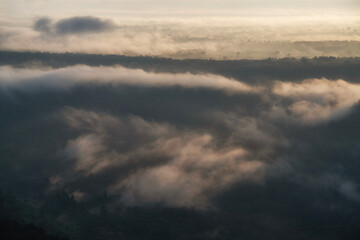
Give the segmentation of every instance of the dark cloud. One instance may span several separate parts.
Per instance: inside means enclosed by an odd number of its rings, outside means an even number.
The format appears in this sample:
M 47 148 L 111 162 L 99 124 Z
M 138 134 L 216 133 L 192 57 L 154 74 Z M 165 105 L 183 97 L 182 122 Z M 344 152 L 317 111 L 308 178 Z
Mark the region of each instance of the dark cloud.
M 89 33 L 96 32 L 94 33 L 102 32 L 110 30 L 114 28 L 114 24 L 112 22 L 93 17 L 87 16 L 89 17 L 75 17 L 67 19 L 63 19 L 58 21 L 55 26 L 55 30 L 57 34 L 74 34 Z
M 36 20 L 33 27 L 35 31 L 47 33 L 51 33 L 52 29 L 52 20 L 50 18 L 46 17 L 42 18 L 41 18 L 37 20 Z
M 52 23 L 52 19 L 45 17 L 46 18 L 41 18 L 35 21 L 33 29 L 36 31 L 41 32 L 48 34 L 64 35 L 69 34 L 76 34 L 95 33 L 99 33 L 112 30 L 115 28 L 115 24 L 109 20 L 103 20 L 99 18 L 88 16 L 82 17 L 76 17 L 61 19 L 54 23 Z

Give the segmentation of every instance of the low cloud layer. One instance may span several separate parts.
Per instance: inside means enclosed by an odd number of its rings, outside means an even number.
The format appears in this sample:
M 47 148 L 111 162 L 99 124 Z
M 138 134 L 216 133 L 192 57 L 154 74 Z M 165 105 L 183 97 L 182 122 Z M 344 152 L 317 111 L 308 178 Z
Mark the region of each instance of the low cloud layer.
M 92 67 L 80 65 L 80 66 L 69 67 L 60 69 L 39 70 L 23 69 L 16 69 L 8 66 L 0 67 L 0 77 L 1 75 L 0 85 L 4 88 L 19 88 L 24 90 L 35 91 L 44 88 L 55 89 L 53 90 L 70 88 L 77 85 L 86 84 L 93 84 L 102 85 L 106 84 L 119 85 L 142 86 L 147 87 L 175 87 L 177 86 L 185 88 L 204 88 L 220 90 L 230 94 L 241 93 L 256 93 L 263 89 L 259 87 L 253 87 L 241 82 L 223 77 L 209 74 L 204 75 L 186 74 L 164 74 L 148 73 L 142 70 L 136 70 L 119 67 Z
M 42 89 L 47 89 L 55 91 L 70 89 L 81 85 L 85 86 L 89 84 L 101 86 L 101 85 L 126 86 L 158 88 L 170 88 L 179 87 L 187 89 L 210 89 L 224 92 L 229 95 L 236 94 L 251 94 L 263 98 L 267 98 L 266 102 L 272 106 L 268 109 L 264 109 L 263 113 L 273 120 L 280 121 L 285 118 L 294 123 L 301 124 L 308 124 L 312 125 L 337 119 L 342 117 L 349 113 L 359 100 L 360 90 L 359 84 L 347 82 L 343 80 L 313 79 L 307 79 L 301 82 L 288 82 L 274 81 L 263 86 L 259 84 L 252 86 L 241 81 L 217 75 L 207 74 L 192 74 L 188 73 L 184 74 L 152 73 L 137 69 L 130 69 L 122 67 L 91 67 L 84 65 L 75 66 L 57 69 L 18 69 L 8 66 L 4 66 L 0 67 L 0 85 L 4 91 L 10 92 L 15 89 L 33 92 L 42 91 Z
M 319 59 L 264 61 L 176 61 L 164 59 L 114 57 L 119 63 L 110 56 L 24 53 L 20 54 L 4 54 L 0 61 L 11 64 L 0 67 L 0 162 L 0 188 L 10 192 L 35 206 L 35 212 L 46 213 L 45 219 L 51 219 L 60 232 L 64 223 L 81 229 L 75 234 L 72 228 L 67 232 L 82 239 L 107 239 L 110 233 L 117 238 L 142 239 L 159 239 L 156 231 L 166 235 L 165 239 L 210 239 L 220 235 L 225 239 L 237 239 L 248 236 L 252 239 L 266 239 L 270 236 L 280 239 L 344 239 L 343 235 L 357 236 L 360 196 L 359 151 L 360 94 L 356 59 Z M 131 68 L 119 67 L 117 63 Z M 326 77 L 321 75 L 327 69 Z M 80 63 L 93 65 L 76 65 Z
M 278 82 L 274 85 L 273 93 L 282 97 L 288 98 L 293 101 L 287 108 L 288 114 L 295 119 L 311 124 L 315 124 L 324 121 L 336 119 L 341 117 L 348 113 L 360 100 L 360 85 L 349 83 L 343 80 L 339 80 L 333 81 L 325 79 L 309 79 L 300 83 Z
M 180 127 L 168 123 L 148 120 L 132 115 L 119 116 L 73 108 L 62 109 L 63 118 L 70 128 L 79 133 L 78 137 L 70 139 L 63 151 L 67 159 L 74 160 L 73 167 L 53 177 L 60 180 L 57 184 L 69 187 L 69 191 L 86 198 L 88 189 L 76 185 L 81 179 L 104 174 L 112 170 L 119 173 L 109 176 L 109 183 L 101 188 L 112 194 L 121 196 L 121 202 L 128 206 L 139 206 L 157 203 L 178 207 L 193 207 L 204 209 L 211 206 L 211 199 L 237 184 L 244 182 L 251 182 L 260 184 L 270 178 L 286 175 L 294 171 L 292 157 L 281 156 L 280 152 L 292 147 L 286 131 L 282 130 L 282 125 L 292 126 L 295 130 L 304 126 L 315 126 L 345 117 L 355 105 L 358 100 L 357 93 L 359 86 L 342 80 L 310 79 L 299 83 L 275 82 L 271 91 L 262 91 L 254 94 L 269 105 L 269 109 L 257 110 L 252 117 L 242 110 L 232 112 L 216 111 L 206 112 L 207 123 L 224 130 L 217 131 L 194 129 L 187 127 Z M 356 200 L 358 195 L 356 187 L 350 180 L 333 180 L 325 188 L 333 189 L 352 201 Z M 304 182 L 302 175 L 299 180 L 300 185 Z M 321 175 L 316 182 L 323 183 Z M 188 112 L 190 117 L 196 113 Z M 304 178 L 308 182 L 314 180 Z M 230 99 L 234 95 L 228 95 Z
M 240 146 L 228 145 L 216 147 L 213 136 L 179 129 L 171 125 L 145 121 L 139 117 L 131 116 L 122 119 L 107 115 L 69 108 L 65 110 L 64 115 L 70 126 L 85 133 L 77 138 L 69 141 L 65 151 L 68 157 L 76 160 L 73 171 L 81 175 L 98 174 L 111 168 L 128 169 L 118 176 L 119 180 L 114 179 L 114 184 L 107 189 L 112 193 L 121 193 L 122 201 L 128 205 L 140 205 L 152 203 L 163 203 L 170 206 L 203 208 L 208 206 L 209 199 L 216 194 L 226 189 L 234 183 L 245 180 L 259 181 L 264 179 L 265 163 L 254 159 L 251 153 Z M 82 190 L 77 188 L 77 192 Z
M 145 119 L 140 116 L 131 114 L 112 114 L 98 110 L 92 111 L 75 107 L 59 108 L 60 118 L 78 135 L 67 140 L 61 154 L 71 162 L 72 167 L 53 175 L 51 179 L 57 179 L 55 186 L 65 187 L 71 192 L 83 199 L 89 195 L 89 189 L 79 186 L 79 182 L 92 176 L 101 176 L 109 172 L 107 183 L 98 187 L 110 193 L 121 196 L 121 202 L 129 206 L 160 203 L 170 206 L 208 208 L 212 198 L 234 185 L 246 181 L 261 183 L 271 176 L 285 175 L 294 170 L 291 161 L 285 161 L 280 152 L 291 147 L 291 142 L 282 128 L 283 125 L 296 129 L 305 126 L 315 126 L 345 118 L 356 105 L 359 99 L 360 86 L 343 80 L 309 79 L 297 82 L 288 82 L 274 81 L 252 86 L 236 80 L 209 74 L 184 74 L 154 73 L 120 67 L 93 67 L 81 65 L 56 69 L 18 68 L 7 66 L 0 67 L 1 87 L 10 102 L 18 91 L 35 96 L 47 92 L 63 95 L 76 89 L 99 89 L 109 86 L 116 91 L 126 88 L 139 89 L 140 92 L 157 91 L 184 91 L 199 95 L 201 101 L 189 103 L 202 106 L 199 113 L 187 106 L 186 97 L 172 103 L 180 112 L 184 107 L 183 119 L 201 125 L 195 128 L 191 125 L 171 124 L 171 109 L 168 105 L 160 115 L 150 115 L 151 119 Z M 207 106 L 204 92 L 221 95 L 227 100 L 219 105 Z M 356 196 L 353 185 L 332 185 L 346 196 Z M 223 105 L 231 100 L 234 104 Z M 250 106 L 251 102 L 257 103 L 254 107 Z M 153 116 L 159 120 L 152 120 Z
M 76 17 L 61 19 L 54 23 L 52 19 L 45 17 L 39 19 L 35 21 L 33 29 L 36 31 L 43 33 L 50 34 L 62 35 L 71 34 L 97 33 L 104 32 L 115 29 L 115 24 L 108 20 L 103 20 L 99 18 L 88 16 L 83 17 Z

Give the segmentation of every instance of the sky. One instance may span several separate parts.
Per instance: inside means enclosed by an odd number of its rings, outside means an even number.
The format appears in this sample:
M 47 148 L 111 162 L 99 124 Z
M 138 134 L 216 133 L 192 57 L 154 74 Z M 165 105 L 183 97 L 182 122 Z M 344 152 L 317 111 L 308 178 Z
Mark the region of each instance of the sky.
M 244 0 L 199 0 L 195 2 L 187 0 L 178 1 L 172 0 L 117 0 L 105 0 L 100 2 L 95 0 L 91 0 L 87 1 L 81 0 L 72 1 L 68 0 L 59 1 L 49 0 L 16 0 L 10 2 L 6 1 L 2 1 L 4 6 L 16 11 L 20 12 L 29 7 L 36 12 L 45 10 L 57 12 L 59 11 L 55 11 L 56 7 L 66 12 L 79 10 L 96 11 L 107 11 L 114 10 L 115 7 L 117 11 L 137 10 L 162 9 L 179 10 L 183 9 L 192 10 L 200 10 L 214 9 L 218 10 L 243 9 L 249 9 L 253 8 L 264 9 L 317 9 L 329 9 L 333 8 L 340 9 L 347 9 L 349 10 L 360 6 L 357 0 L 321 0 L 317 1 L 303 0 Z
M 268 0 L 219 1 L 215 0 L 187 1 L 154 1 L 150 0 L 122 1 L 109 0 L 105 1 L 45 1 L 17 0 L 15 1 L 2 1 L 0 7 L 0 27 L 1 49 L 59 52 L 78 52 L 111 54 L 160 56 L 181 59 L 187 58 L 222 59 L 260 59 L 267 58 L 328 56 L 351 57 L 358 56 L 360 33 L 359 1 L 347 0 L 296 1 Z M 49 28 L 56 28 L 56 24 L 63 20 L 77 18 L 75 17 L 92 18 L 101 23 L 106 22 L 111 23 L 112 28 L 88 29 L 61 34 L 53 30 L 45 32 L 35 26 L 37 21 L 43 18 L 49 18 Z M 83 21 L 83 25 L 95 23 Z

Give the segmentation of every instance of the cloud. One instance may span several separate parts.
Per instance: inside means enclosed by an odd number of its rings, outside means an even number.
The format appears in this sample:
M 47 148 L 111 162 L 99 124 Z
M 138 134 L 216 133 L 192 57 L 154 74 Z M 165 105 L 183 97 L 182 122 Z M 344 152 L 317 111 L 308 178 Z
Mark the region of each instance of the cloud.
M 263 117 L 275 120 L 286 121 L 290 123 L 313 125 L 341 118 L 350 112 L 360 99 L 360 85 L 342 80 L 330 80 L 325 78 L 317 79 L 307 79 L 300 82 L 293 82 L 271 81 L 259 83 L 253 86 L 235 79 L 212 74 L 199 74 L 183 73 L 179 74 L 147 72 L 139 69 L 130 69 L 118 66 L 108 67 L 101 66 L 97 67 L 92 67 L 84 65 L 77 65 L 58 69 L 47 68 L 41 69 L 20 68 L 20 69 L 9 66 L 0 66 L 0 87 L 5 91 L 11 92 L 16 89 L 28 92 L 51 91 L 60 91 L 74 88 L 78 86 L 97 86 L 102 85 L 144 87 L 149 88 L 169 88 L 180 87 L 186 89 L 209 89 L 222 91 L 229 95 L 239 95 L 250 94 L 255 96 L 265 103 L 267 107 L 262 109 Z M 227 119 L 235 119 L 229 115 Z
M 29 29 L 27 25 L 15 18 L 10 25 L 6 20 L 0 21 L 0 33 L 5 36 L 13 32 L 18 32 L 0 41 L 1 49 L 20 51 L 77 52 L 87 53 L 116 54 L 135 56 L 142 55 L 167 57 L 179 59 L 199 58 L 204 59 L 262 59 L 271 58 L 331 56 L 344 57 L 356 57 L 360 55 L 360 38 L 356 31 L 359 27 L 358 16 L 334 12 L 317 14 L 313 16 L 289 13 L 284 16 L 279 15 L 267 16 L 252 16 L 247 13 L 234 16 L 222 15 L 210 17 L 202 15 L 192 16 L 188 14 L 183 15 L 165 14 L 160 15 L 158 12 L 152 16 L 120 14 L 108 15 L 109 19 L 96 18 L 99 14 L 89 17 L 78 17 L 64 18 L 58 21 L 54 18 L 51 24 L 45 19 L 35 20 L 35 28 Z
M 222 130 L 221 135 L 225 132 L 229 132 L 227 139 L 226 138 L 227 143 L 233 146 L 243 146 L 248 150 L 252 152 L 252 154 L 263 161 L 273 161 L 277 154 L 278 148 L 282 147 L 286 147 L 288 143 L 283 133 L 272 124 L 268 122 L 268 119 L 261 116 L 261 111 L 256 112 L 257 117 L 251 116 L 248 114 L 242 114 L 235 111 L 229 112 L 213 112 L 207 117 L 217 124 L 217 128 Z
M 48 34 L 64 35 L 69 34 L 97 33 L 109 31 L 115 29 L 115 24 L 109 20 L 103 20 L 99 18 L 88 16 L 82 17 L 74 17 L 70 18 L 62 19 L 53 24 L 51 19 L 46 17 L 39 19 L 35 21 L 33 29 L 36 31 Z
M 51 111 L 57 111 L 65 105 L 73 106 L 62 111 L 62 118 L 70 128 L 70 133 L 64 141 L 63 147 L 67 166 L 52 176 L 54 185 L 65 188 L 70 192 L 82 193 L 80 198 L 84 199 L 95 191 L 105 191 L 121 197 L 121 202 L 128 206 L 161 203 L 171 206 L 205 208 L 210 206 L 211 199 L 236 184 L 246 182 L 259 182 L 296 172 L 296 165 L 307 157 L 300 154 L 295 157 L 291 155 L 295 145 L 304 142 L 298 132 L 306 133 L 304 125 L 311 124 L 315 127 L 320 123 L 336 119 L 340 112 L 346 113 L 357 102 L 359 88 L 357 84 L 342 80 L 312 79 L 296 82 L 265 81 L 252 86 L 233 79 L 211 74 L 168 74 L 148 72 L 120 67 L 94 67 L 78 65 L 59 69 L 45 68 L 16 68 L 5 66 L 0 68 L 0 84 L 4 91 L 29 97 L 39 105 L 28 109 L 48 108 L 48 102 L 55 103 Z M 339 190 L 351 196 L 352 187 L 339 185 Z M 273 120 L 271 114 L 284 119 L 282 124 Z M 93 95 L 96 88 L 96 98 L 88 97 Z M 132 88 L 122 88 L 117 86 L 132 86 Z M 127 97 L 128 89 L 134 90 Z M 162 104 L 163 99 L 170 100 Z
M 125 235 L 116 227 L 124 221 L 126 226 L 134 226 L 134 232 L 146 229 L 145 238 L 171 229 L 172 236 L 166 238 L 207 238 L 218 228 L 218 235 L 227 238 L 240 238 L 250 232 L 260 233 L 249 238 L 265 238 L 272 235 L 280 239 L 297 238 L 311 238 L 315 232 L 318 238 L 328 239 L 330 235 L 341 240 L 345 231 L 358 230 L 356 220 L 359 213 L 360 153 L 358 128 L 360 119 L 360 111 L 356 59 L 325 59 L 246 61 L 177 61 L 161 59 L 71 54 L 23 53 L 1 56 L 2 64 L 20 58 L 18 68 L 0 67 L 0 142 L 4 143 L 0 149 L 1 159 L 1 187 L 22 196 L 34 196 L 35 204 L 43 209 L 56 209 L 51 214 L 55 219 L 64 219 L 72 225 L 97 218 L 115 220 L 116 226 L 108 225 L 109 221 L 99 221 L 94 230 L 101 240 L 110 235 L 131 238 L 138 235 Z M 111 64 L 115 67 L 76 66 L 52 69 L 74 63 L 84 62 L 96 65 Z M 116 67 L 113 58 L 130 67 L 141 67 L 152 72 Z M 193 227 L 201 221 L 207 226 L 194 233 Z M 155 218 L 159 220 L 148 228 L 143 226 Z M 162 74 L 161 71 L 178 72 L 183 74 Z M 227 76 L 205 74 L 209 71 Z M 62 197 L 48 198 L 60 192 Z M 39 59 L 50 64 L 35 63 Z M 34 63 L 21 64 L 23 59 Z
M 123 203 L 130 206 L 157 203 L 163 203 L 167 205 L 181 207 L 194 207 L 203 208 L 207 207 L 212 196 L 228 188 L 234 183 L 241 181 L 260 181 L 264 176 L 265 163 L 252 158 L 250 153 L 240 146 L 215 146 L 214 137 L 209 134 L 198 133 L 187 130 L 180 130 L 175 127 L 165 123 L 149 122 L 135 116 L 130 116 L 123 118 L 118 118 L 104 114 L 68 108 L 64 112 L 64 117 L 70 126 L 81 131 L 81 135 L 75 139 L 69 140 L 65 152 L 68 157 L 76 160 L 73 171 L 82 176 L 88 176 L 92 174 L 99 174 L 110 169 L 117 169 L 122 173 L 120 179 L 114 178 L 112 184 L 104 187 L 112 193 L 121 193 Z
M 335 81 L 324 78 L 307 79 L 300 82 L 266 81 L 259 82 L 254 86 L 241 81 L 217 75 L 200 73 L 199 74 L 183 73 L 176 74 L 147 72 L 139 69 L 130 69 L 118 66 L 108 67 L 101 66 L 95 67 L 83 65 L 76 65 L 57 69 L 47 68 L 40 69 L 36 68 L 16 68 L 9 66 L 0 66 L 0 87 L 5 91 L 11 92 L 16 89 L 29 92 L 36 92 L 45 90 L 52 91 L 60 91 L 74 88 L 78 86 L 110 85 L 115 86 L 127 86 L 151 88 L 169 88 L 180 87 L 186 89 L 209 89 L 222 91 L 229 95 L 241 95 L 248 94 L 256 96 L 267 105 L 267 109 L 262 109 L 263 117 L 281 120 L 286 118 L 287 122 L 311 125 L 338 119 L 348 114 L 360 100 L 360 85 L 340 79 Z
M 34 26 L 34 30 L 39 32 L 50 33 L 52 32 L 52 21 L 51 19 L 47 17 L 43 17 L 35 21 Z
M 117 118 L 107 114 L 103 114 L 70 108 L 64 110 L 63 115 L 67 123 L 71 128 L 81 130 L 84 134 L 73 140 L 68 141 L 66 149 L 67 154 L 76 158 L 77 162 L 75 166 L 75 171 L 81 171 L 86 175 L 100 172 L 109 167 L 121 166 L 129 163 L 130 159 L 134 164 L 134 161 L 139 161 L 143 160 L 142 155 L 152 155 L 151 148 L 145 150 L 149 142 L 159 141 L 163 138 L 170 138 L 174 133 L 175 129 L 167 124 L 162 124 L 147 122 L 140 118 L 135 116 L 130 116 L 123 118 Z M 144 144 L 145 148 L 142 147 Z
M 314 124 L 339 118 L 349 113 L 354 105 L 360 101 L 360 84 L 350 83 L 343 80 L 338 80 L 334 81 L 323 78 L 321 79 L 308 79 L 300 83 L 282 82 L 277 82 L 273 89 L 273 93 L 279 96 L 291 99 L 292 101 L 285 111 L 278 108 L 272 109 L 283 115 L 289 114 L 288 115 L 298 121 L 309 124 Z
M 310 188 L 314 188 L 317 192 L 320 189 L 330 189 L 334 190 L 339 193 L 344 197 L 350 200 L 355 202 L 359 202 L 360 200 L 360 193 L 359 193 L 357 184 L 355 182 L 338 175 L 334 174 L 326 174 L 328 175 L 323 175 L 316 177 L 309 177 L 301 184 L 305 184 L 310 185 Z
M 342 183 L 341 184 L 339 188 L 339 192 L 341 193 L 348 198 L 354 201 L 360 202 L 360 194 L 357 187 L 353 182 L 349 181 L 346 181 Z
M 203 88 L 214 89 L 224 91 L 229 94 L 244 93 L 255 93 L 263 90 L 259 87 L 253 87 L 242 82 L 220 76 L 208 74 L 205 75 L 185 73 L 187 74 L 165 74 L 149 73 L 142 70 L 136 70 L 119 67 L 92 67 L 81 65 L 59 69 L 50 69 L 46 70 L 32 69 L 18 69 L 7 66 L 0 67 L 0 86 L 5 89 L 19 89 L 31 91 L 36 91 L 42 89 L 54 89 L 52 90 L 66 89 L 83 84 L 93 84 L 100 85 L 109 84 L 117 86 L 126 85 L 131 86 L 148 87 L 157 88 L 178 86 L 184 88 Z
M 176 161 L 168 165 L 153 168 L 140 171 L 125 181 L 117 184 L 110 190 L 115 191 L 122 188 L 123 200 L 127 205 L 133 206 L 154 203 L 164 203 L 171 206 L 182 207 L 193 207 L 202 208 L 209 207 L 209 201 L 213 196 L 226 190 L 233 184 L 245 180 L 256 180 L 262 178 L 264 170 L 264 164 L 259 161 L 244 161 L 241 163 L 236 163 L 236 158 L 241 159 L 241 153 L 227 153 L 223 156 L 213 156 L 212 153 L 204 152 L 200 149 L 198 154 L 204 154 L 202 158 L 196 159 L 202 162 L 209 161 L 215 161 L 216 163 L 207 164 L 210 166 L 197 166 L 187 170 L 188 166 Z M 212 159 L 205 159 L 212 155 Z M 188 151 L 186 147 L 182 151 Z M 219 165 L 219 161 L 224 161 L 220 164 Z
M 87 16 L 89 17 L 75 17 L 67 19 L 63 19 L 58 21 L 55 26 L 55 30 L 57 34 L 77 34 L 86 33 L 97 32 L 95 33 L 106 31 L 113 29 L 115 25 L 110 21 L 107 21 L 94 17 Z

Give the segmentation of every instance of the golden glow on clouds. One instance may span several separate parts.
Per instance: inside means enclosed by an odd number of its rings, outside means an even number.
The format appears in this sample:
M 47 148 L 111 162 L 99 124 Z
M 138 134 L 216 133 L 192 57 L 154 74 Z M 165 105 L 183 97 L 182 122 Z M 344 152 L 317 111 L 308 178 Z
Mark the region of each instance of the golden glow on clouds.
M 199 75 L 187 73 L 182 74 L 148 73 L 142 70 L 137 70 L 120 67 L 92 67 L 80 65 L 76 66 L 59 69 L 42 70 L 28 69 L 15 69 L 11 67 L 5 66 L 0 67 L 0 87 L 7 88 L 23 88 L 29 86 L 28 90 L 37 90 L 37 87 L 44 88 L 59 88 L 67 89 L 77 85 L 89 83 L 96 84 L 112 84 L 116 86 L 127 85 L 131 86 L 158 87 L 169 87 L 196 88 L 205 88 L 221 90 L 229 94 L 244 93 L 255 93 L 264 90 L 259 87 L 253 87 L 241 82 L 221 76 L 208 74 L 206 75 Z
M 45 89 L 56 90 L 67 90 L 77 86 L 89 84 L 99 85 L 128 86 L 132 86 L 148 88 L 167 88 L 180 87 L 186 89 L 210 89 L 224 92 L 230 96 L 236 94 L 247 94 L 267 96 L 267 98 L 272 99 L 273 108 L 266 112 L 267 117 L 274 119 L 286 119 L 298 124 L 315 124 L 332 120 L 343 116 L 350 112 L 354 105 L 360 101 L 360 85 L 355 83 L 351 83 L 344 80 L 330 80 L 325 78 L 319 79 L 307 79 L 301 82 L 275 82 L 273 88 L 269 89 L 265 86 L 252 86 L 240 81 L 223 77 L 218 75 L 204 74 L 189 74 L 151 73 L 141 70 L 137 70 L 120 67 L 94 67 L 78 65 L 75 66 L 57 69 L 18 69 L 8 66 L 0 67 L 0 89 L 11 92 L 14 89 L 32 92 L 37 92 Z M 82 139 L 81 143 L 85 144 L 93 142 L 90 135 L 87 139 Z M 277 99 L 288 99 L 280 105 L 276 104 Z M 237 122 L 240 125 L 244 125 L 244 123 Z M 218 118 L 225 118 L 219 115 Z M 247 128 L 252 128 L 250 124 Z M 232 119 L 227 116 L 226 119 Z M 96 149 L 97 152 L 102 149 Z
M 278 82 L 275 86 L 273 90 L 274 93 L 280 96 L 289 98 L 295 101 L 287 109 L 294 118 L 304 122 L 312 124 L 338 118 L 348 113 L 354 105 L 360 101 L 360 84 L 349 83 L 343 80 L 332 81 L 324 78 L 322 79 L 313 79 L 305 80 L 300 83 L 282 82 Z
M 351 57 L 360 56 L 360 13 L 359 1 L 340 1 L 334 0 L 312 1 L 283 1 L 279 0 L 273 1 L 229 1 L 206 0 L 198 1 L 156 1 L 149 0 L 129 1 L 44 1 L 40 0 L 28 1 L 22 0 L 8 1 L 0 0 L 2 16 L 0 20 L 0 49 L 60 52 L 79 52 L 134 55 L 146 55 L 179 58 L 252 59 L 292 57 L 334 56 L 343 57 Z M 76 16 L 91 16 L 113 21 L 117 27 L 110 32 L 103 32 L 87 34 L 76 34 L 64 36 L 39 33 L 33 30 L 34 21 L 44 16 L 51 18 L 54 22 Z M 210 7 L 202 9 L 205 5 Z

